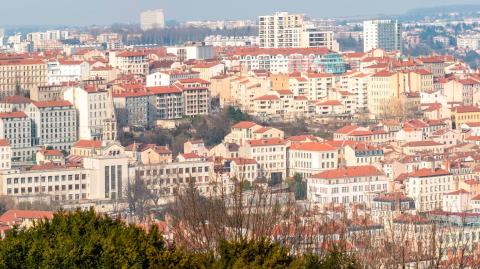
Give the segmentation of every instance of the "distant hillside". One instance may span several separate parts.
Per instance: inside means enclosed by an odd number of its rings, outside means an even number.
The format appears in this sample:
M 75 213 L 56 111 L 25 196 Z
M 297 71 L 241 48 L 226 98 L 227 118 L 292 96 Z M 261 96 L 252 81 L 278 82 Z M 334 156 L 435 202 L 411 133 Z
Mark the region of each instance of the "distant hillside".
M 436 15 L 434 14 L 445 13 L 457 12 L 460 13 L 471 13 L 480 12 L 480 5 L 475 5 L 469 4 L 471 5 L 453 5 L 441 6 L 425 8 L 420 8 L 409 10 L 406 14 L 406 15 L 417 16 Z

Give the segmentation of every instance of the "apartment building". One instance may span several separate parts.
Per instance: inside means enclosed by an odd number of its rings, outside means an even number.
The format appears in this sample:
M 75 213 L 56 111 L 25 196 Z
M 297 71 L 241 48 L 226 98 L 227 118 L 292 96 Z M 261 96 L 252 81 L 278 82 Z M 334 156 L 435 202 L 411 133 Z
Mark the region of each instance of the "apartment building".
M 210 45 L 206 45 L 205 42 L 188 42 L 183 45 L 175 46 L 171 47 L 167 47 L 167 53 L 175 55 L 178 61 L 183 62 L 189 60 L 206 60 L 213 59 L 215 56 L 214 48 Z
M 455 184 L 453 175 L 447 170 L 436 168 L 426 168 L 417 170 L 409 174 L 408 175 L 404 182 L 406 195 L 413 198 L 416 204 L 415 208 L 419 211 L 429 211 L 441 208 L 444 194 L 455 190 Z
M 316 203 L 325 205 L 329 204 L 338 205 L 342 204 L 346 205 L 351 203 L 356 204 L 366 204 L 369 208 L 374 197 L 381 193 L 386 192 L 389 184 L 385 175 L 379 170 L 373 166 L 366 166 L 344 167 L 326 171 L 313 175 L 307 179 L 307 200 Z
M 20 95 L 14 95 L 12 96 L 8 96 L 1 100 L 0 101 L 0 112 L 24 111 L 25 111 L 33 101 L 28 98 Z
M 32 121 L 32 133 L 33 145 L 39 145 L 51 147 L 57 150 L 64 150 L 68 152 L 73 144 L 77 141 L 77 113 L 72 103 L 66 101 L 60 100 L 58 101 L 53 101 L 33 102 L 31 106 L 28 110 L 29 116 Z
M 148 10 L 141 13 L 140 18 L 140 22 L 142 31 L 146 31 L 154 29 L 160 29 L 165 27 L 165 22 L 164 13 L 163 9 L 157 9 L 155 10 Z
M 243 71 L 265 70 L 273 74 L 278 74 L 280 73 L 287 74 L 295 72 L 305 72 L 311 70 L 337 74 L 342 73 L 346 71 L 346 66 L 340 54 L 332 52 L 328 49 L 323 47 L 317 48 L 238 48 L 230 54 L 232 58 L 238 60 Z
M 25 113 L 20 111 L 15 112 L 6 112 L 0 113 L 0 139 L 4 139 L 8 140 L 11 146 L 12 152 L 11 159 L 15 162 L 29 161 L 33 158 L 32 137 L 32 126 L 31 121 Z
M 363 29 L 364 51 L 368 52 L 374 49 L 383 49 L 387 51 L 400 51 L 402 48 L 402 34 L 401 25 L 398 21 L 392 20 L 370 20 L 363 22 Z
M 153 118 L 157 120 L 165 120 L 178 119 L 184 116 L 184 102 L 183 91 L 177 87 L 173 86 L 156 86 L 154 87 L 148 87 L 146 90 L 152 94 L 153 102 Z
M 391 108 L 395 106 L 396 101 L 398 101 L 403 93 L 404 86 L 403 85 L 403 80 L 400 72 L 392 72 L 385 70 L 378 72 L 371 76 L 367 88 L 367 100 L 368 108 L 369 112 L 375 115 L 379 115 L 387 113 Z
M 11 169 L 12 159 L 12 153 L 11 146 L 8 140 L 6 139 L 0 139 L 0 170 L 7 170 Z
M 40 86 L 47 84 L 47 65 L 45 61 L 41 59 L 13 59 L 9 60 L 0 60 L 0 96 L 3 97 L 16 94 L 17 88 L 23 93 L 28 93 L 33 87 Z
M 184 108 L 183 112 L 184 116 L 207 115 L 210 111 L 210 82 L 197 78 L 193 79 L 181 79 L 176 82 L 174 86 L 182 90 L 183 94 L 183 100 Z
M 36 101 L 52 101 L 61 99 L 61 96 L 62 90 L 67 87 L 64 85 L 44 85 L 42 86 L 36 86 L 31 89 L 30 90 L 30 96 L 31 100 Z
M 119 126 L 144 127 L 152 126 L 155 114 L 154 105 L 153 103 L 154 99 L 152 92 L 142 91 L 138 91 L 134 92 L 130 92 L 114 93 L 113 96 L 114 105 Z
M 271 138 L 267 139 L 249 140 L 240 147 L 239 156 L 242 158 L 254 159 L 259 165 L 259 169 L 260 177 L 267 179 L 272 184 L 277 184 L 282 182 L 286 176 L 287 165 L 286 142 L 280 138 Z
M 225 136 L 224 141 L 228 143 L 233 143 L 239 145 L 243 145 L 249 140 L 253 140 L 254 138 L 254 132 L 264 127 L 253 122 L 249 121 L 242 121 L 235 124 L 231 127 L 231 129 L 230 133 Z
M 299 37 L 299 33 L 295 33 L 295 31 L 300 31 L 304 21 L 304 14 L 290 14 L 287 12 L 278 12 L 273 15 L 261 16 L 259 18 L 259 29 L 260 47 L 267 48 L 279 48 L 298 47 L 300 46 Z
M 104 136 L 106 141 L 108 129 L 109 131 L 110 120 L 115 121 L 115 117 L 112 98 L 107 90 L 95 87 L 96 86 L 87 86 L 83 87 L 71 87 L 66 89 L 64 93 L 64 100 L 66 100 L 73 104 L 77 110 L 78 120 L 78 139 L 100 139 Z
M 149 69 L 148 56 L 145 52 L 141 51 L 109 51 L 109 63 L 111 66 L 119 69 L 121 73 L 126 74 L 133 74 L 146 75 L 149 73 Z
M 288 150 L 288 173 L 291 178 L 296 174 L 300 174 L 305 179 L 322 171 L 334 169 L 338 167 L 338 150 L 334 147 L 326 143 L 312 142 L 307 142 L 301 143 L 292 144 Z
M 171 86 L 177 81 L 181 79 L 190 79 L 199 78 L 200 73 L 195 71 L 170 70 L 166 70 L 164 71 L 160 71 L 149 74 L 146 77 L 146 87 L 167 86 Z
M 251 183 L 258 179 L 259 174 L 258 163 L 253 159 L 238 158 L 234 158 L 229 160 L 225 163 L 225 167 L 229 168 L 229 174 L 230 178 L 234 178 L 240 181 L 247 181 Z
M 182 162 L 177 162 L 141 165 L 137 167 L 134 172 L 134 175 L 142 180 L 146 183 L 147 188 L 151 189 L 156 194 L 164 197 L 163 201 L 168 201 L 168 199 L 173 199 L 175 194 L 182 191 L 183 189 L 188 188 L 189 184 L 193 184 L 198 191 L 202 194 L 208 196 L 222 191 L 222 179 L 215 174 L 214 169 L 214 163 L 203 158 L 198 159 L 194 159 Z
M 123 197 L 128 181 L 128 158 L 119 156 L 95 156 L 83 158 L 83 166 L 76 167 L 50 164 L 32 166 L 30 170 L 11 169 L 0 175 L 2 183 L 1 194 L 12 197 L 33 196 L 50 196 L 53 201 L 59 201 L 68 202 L 84 200 L 109 200 Z
M 469 123 L 480 122 L 480 108 L 475 106 L 466 106 L 462 105 L 460 106 L 454 107 L 451 111 L 452 129 L 459 129 L 464 125 Z
M 309 72 L 304 75 L 308 82 L 307 84 L 308 86 L 306 96 L 311 100 L 322 100 L 328 97 L 329 92 L 332 91 L 335 81 L 335 76 L 331 74 L 323 73 L 317 73 Z
M 90 70 L 90 64 L 86 61 L 77 61 L 65 59 L 59 59 L 57 60 L 52 60 L 47 63 L 47 81 L 49 85 L 58 85 L 64 82 L 70 82 L 83 80 L 88 79 Z

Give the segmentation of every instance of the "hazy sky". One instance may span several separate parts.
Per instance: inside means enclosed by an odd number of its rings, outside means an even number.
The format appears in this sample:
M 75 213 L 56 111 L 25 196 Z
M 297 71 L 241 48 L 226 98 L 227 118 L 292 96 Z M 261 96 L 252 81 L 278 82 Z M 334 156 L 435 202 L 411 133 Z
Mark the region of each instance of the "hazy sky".
M 167 19 L 172 19 L 181 21 L 188 20 L 223 19 L 254 19 L 259 15 L 279 11 L 301 12 L 314 17 L 336 17 L 341 16 L 387 14 L 399 14 L 413 8 L 457 4 L 478 4 L 480 0 L 233 0 L 101 0 L 0 0 L 0 25 L 27 25 L 52 24 L 75 25 L 110 24 L 115 22 L 130 23 L 137 23 L 139 19 L 139 14 L 142 10 L 156 8 L 163 8 Z

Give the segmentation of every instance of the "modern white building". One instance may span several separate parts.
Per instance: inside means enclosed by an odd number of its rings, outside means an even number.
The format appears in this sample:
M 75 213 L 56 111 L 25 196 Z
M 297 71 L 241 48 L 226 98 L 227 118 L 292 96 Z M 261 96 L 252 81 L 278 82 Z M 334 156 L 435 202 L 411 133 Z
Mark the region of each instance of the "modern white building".
M 165 27 L 165 22 L 164 13 L 163 9 L 158 9 L 154 10 L 148 10 L 141 13 L 140 17 L 141 29 L 144 31 L 155 29 L 160 29 Z
M 134 74 L 147 75 L 149 71 L 149 67 L 148 58 L 146 53 L 142 51 L 109 51 L 109 64 L 114 67 L 119 69 L 122 73 L 127 74 Z
M 457 47 L 460 49 L 472 50 L 476 50 L 480 49 L 480 34 L 477 34 L 473 35 L 466 35 L 458 36 L 457 39 Z
M 161 71 L 153 73 L 150 74 L 146 76 L 146 86 L 149 87 L 164 86 L 168 86 L 172 85 L 177 81 L 180 79 L 189 79 L 198 78 L 199 76 L 199 72 L 192 71 L 172 70 L 168 70 L 164 71 Z
M 314 175 L 307 179 L 307 200 L 313 202 L 323 204 L 348 204 L 352 203 L 357 204 L 370 204 L 374 197 L 381 193 L 386 192 L 388 187 L 388 180 L 382 172 L 373 166 L 356 166 L 354 167 L 344 167 L 332 170 L 325 171 L 318 174 Z
M 448 170 L 440 169 L 424 168 L 410 173 L 405 181 L 405 194 L 415 200 L 415 208 L 419 211 L 429 211 L 442 208 L 444 195 L 454 190 L 455 186 L 455 180 L 453 175 Z
M 70 201 L 89 200 L 107 200 L 120 198 L 125 194 L 125 190 L 129 180 L 128 159 L 125 155 L 119 155 L 115 156 L 95 156 L 83 158 L 83 166 L 74 167 L 50 164 L 33 166 L 30 170 L 13 169 L 6 171 L 0 175 L 1 181 L 1 194 L 13 197 L 24 196 L 46 195 L 51 196 L 52 200 L 66 202 Z
M 90 69 L 90 64 L 86 61 L 77 61 L 69 60 L 60 59 L 56 60 L 50 61 L 47 64 L 47 80 L 49 85 L 55 84 L 56 85 L 66 82 L 78 81 L 86 79 L 89 77 Z
M 288 151 L 288 161 L 289 175 L 292 176 L 299 173 L 303 178 L 307 178 L 322 171 L 334 169 L 338 167 L 338 152 L 336 148 L 326 143 L 312 142 L 308 142 L 304 143 L 300 143 L 291 145 Z
M 212 45 L 207 45 L 203 42 L 191 42 L 185 44 L 181 46 L 177 46 L 167 47 L 167 53 L 175 55 L 179 61 L 193 60 L 205 60 L 214 58 L 214 50 Z
M 78 115 L 77 119 L 78 123 L 78 139 L 94 140 L 98 139 L 105 140 L 110 140 L 103 132 L 108 131 L 110 122 L 116 119 L 114 111 L 113 100 L 108 91 L 104 89 L 88 87 L 80 88 L 82 87 L 70 87 L 64 91 L 64 99 L 72 103 L 77 110 Z
M 373 49 L 383 49 L 387 51 L 392 51 L 401 50 L 401 31 L 401 25 L 398 21 L 394 20 L 367 20 L 369 21 L 364 21 L 363 25 L 364 51 L 367 52 Z
M 77 141 L 77 114 L 72 102 L 60 100 L 58 101 L 53 101 L 33 102 L 28 112 L 32 121 L 33 145 L 49 146 L 55 149 L 69 151 L 72 144 Z
M 267 48 L 280 48 L 291 47 L 295 45 L 299 46 L 299 36 L 304 20 L 304 14 L 290 14 L 287 12 L 278 12 L 272 15 L 260 16 L 259 19 L 259 27 L 260 47 Z
M 332 31 L 323 31 L 316 27 L 310 22 L 306 22 L 303 14 L 290 14 L 286 12 L 278 12 L 273 15 L 261 16 L 259 18 L 259 37 L 260 47 L 265 48 L 297 48 L 320 47 L 325 47 L 331 50 L 338 51 L 339 47 L 335 39 Z
M 8 112 L 0 113 L 0 139 L 7 139 L 11 145 L 12 153 L 12 161 L 27 161 L 31 160 L 33 156 L 32 139 L 31 125 L 31 121 L 25 113 L 20 111 L 13 112 Z

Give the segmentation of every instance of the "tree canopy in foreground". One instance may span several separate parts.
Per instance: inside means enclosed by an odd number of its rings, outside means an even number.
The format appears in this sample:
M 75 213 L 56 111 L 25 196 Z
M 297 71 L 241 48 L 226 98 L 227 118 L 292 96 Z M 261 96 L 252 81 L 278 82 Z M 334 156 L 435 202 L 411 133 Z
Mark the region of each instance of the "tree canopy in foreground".
M 349 269 L 359 268 L 353 259 L 340 253 L 334 252 L 323 258 L 310 255 L 299 257 L 290 255 L 286 249 L 267 240 L 242 242 L 218 242 L 218 249 L 205 253 L 193 253 L 171 246 L 167 247 L 155 225 L 147 234 L 143 229 L 96 213 L 92 210 L 86 211 L 78 210 L 74 212 L 57 212 L 51 221 L 37 221 L 33 226 L 27 229 L 14 228 L 8 232 L 5 239 L 0 242 L 0 268 L 300 268 L 342 268 Z

